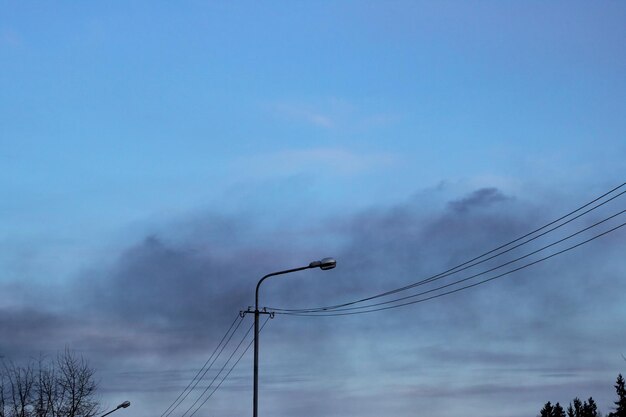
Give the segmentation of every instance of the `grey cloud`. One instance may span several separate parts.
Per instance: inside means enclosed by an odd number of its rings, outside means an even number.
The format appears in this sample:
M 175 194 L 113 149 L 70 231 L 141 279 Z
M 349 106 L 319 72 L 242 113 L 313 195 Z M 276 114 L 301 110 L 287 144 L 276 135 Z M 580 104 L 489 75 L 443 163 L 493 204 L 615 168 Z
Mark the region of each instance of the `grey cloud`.
M 496 188 L 491 187 L 489 188 L 482 188 L 475 191 L 463 198 L 458 200 L 452 201 L 449 204 L 450 208 L 458 212 L 465 212 L 477 208 L 493 206 L 494 204 L 509 200 L 511 198 L 504 195 L 501 191 Z
M 547 220 L 554 209 L 528 204 L 523 198 L 507 196 L 497 189 L 487 187 L 444 205 L 438 210 L 422 207 L 416 199 L 388 208 L 376 208 L 332 219 L 337 234 L 328 239 L 318 236 L 315 241 L 291 240 L 298 230 L 272 231 L 272 239 L 260 240 L 252 218 L 240 221 L 217 216 L 200 216 L 160 228 L 97 267 L 82 273 L 70 293 L 64 312 L 52 314 L 32 308 L 10 326 L 8 315 L 1 324 L 14 338 L 10 349 L 15 352 L 20 345 L 39 346 L 37 337 L 47 336 L 61 348 L 68 341 L 96 355 L 99 366 L 106 369 L 109 355 L 131 364 L 140 357 L 164 362 L 162 370 L 178 373 L 145 376 L 157 388 L 143 387 L 145 395 L 171 390 L 186 379 L 189 358 L 199 367 L 240 309 L 252 304 L 256 280 L 269 271 L 301 265 L 318 256 L 335 255 L 339 266 L 328 273 L 316 270 L 268 280 L 262 289 L 262 306 L 305 307 L 338 303 L 394 288 L 429 276 L 521 235 Z M 478 370 L 487 381 L 492 374 L 530 375 L 551 380 L 560 374 L 584 375 L 590 368 L 605 373 L 618 363 L 626 341 L 620 330 L 626 325 L 619 295 L 626 291 L 623 264 L 615 240 L 600 240 L 581 249 L 481 287 L 414 306 L 371 315 L 336 318 L 276 318 L 262 335 L 269 386 L 280 392 L 295 383 L 315 390 L 322 381 L 359 380 L 370 375 L 392 375 L 413 380 L 417 369 L 426 375 L 440 369 L 453 375 Z M 480 383 L 464 388 L 468 395 L 489 395 L 493 387 Z M 601 323 L 606 314 L 612 314 L 612 326 L 594 325 L 594 319 Z M 109 387 L 123 386 L 116 375 L 108 375 Z M 496 259 L 466 273 L 498 265 Z M 316 389 L 336 401 L 329 387 Z M 326 253 L 327 246 L 336 248 L 336 253 Z M 464 272 L 441 282 L 468 275 Z M 341 384 L 333 389 L 343 393 Z M 142 379 L 136 374 L 129 379 Z
M 418 204 L 410 203 L 386 209 L 373 209 L 344 220 L 345 245 L 338 252 L 339 268 L 327 273 L 317 271 L 303 272 L 301 277 L 278 278 L 281 282 L 269 281 L 263 286 L 262 299 L 272 306 L 304 307 L 340 302 L 396 287 L 446 269 L 451 265 L 519 235 L 535 226 L 539 219 L 537 210 L 517 203 L 493 187 L 479 190 L 449 204 L 449 208 L 439 213 L 424 212 Z M 215 233 L 209 242 L 196 236 L 186 242 L 168 243 L 167 235 L 163 238 L 152 236 L 125 251 L 111 268 L 100 272 L 84 291 L 93 293 L 87 300 L 105 314 L 173 334 L 185 341 L 180 347 L 203 339 L 200 335 L 221 331 L 222 324 L 230 321 L 236 311 L 252 303 L 254 283 L 264 273 L 277 269 L 267 260 L 278 259 L 286 253 L 285 267 L 302 263 L 310 258 L 306 253 L 319 252 L 303 246 L 285 249 L 281 244 L 260 249 L 248 246 L 230 247 L 230 256 L 224 256 L 218 243 L 220 235 Z M 572 319 L 578 315 L 590 290 L 610 298 L 615 293 L 602 284 L 594 288 L 582 271 L 591 260 L 601 255 L 600 247 L 586 248 L 586 259 L 571 257 L 552 260 L 552 267 L 539 266 L 502 279 L 486 286 L 428 304 L 428 317 L 420 314 L 416 322 L 427 325 L 432 323 L 486 333 L 500 332 L 497 337 L 519 342 L 526 332 L 551 333 L 548 319 L 556 319 L 565 312 Z M 328 319 L 306 319 L 306 333 L 329 337 L 334 333 Z M 504 212 L 473 212 L 470 208 L 506 201 L 511 209 Z M 402 314 L 377 316 L 373 325 L 400 326 Z M 246 243 L 246 238 L 233 238 L 232 233 L 246 234 L 245 228 L 226 228 L 224 240 Z M 566 271 L 567 281 L 551 276 L 551 269 Z M 301 320 L 290 329 L 300 335 Z M 364 328 L 370 320 L 358 321 L 357 327 Z M 480 267 L 490 267 L 498 264 L 494 261 Z M 615 275 L 610 282 L 620 285 Z M 463 273 L 442 282 L 467 275 Z M 510 320 L 502 320 L 503 311 Z M 536 279 L 537 274 L 550 279 Z

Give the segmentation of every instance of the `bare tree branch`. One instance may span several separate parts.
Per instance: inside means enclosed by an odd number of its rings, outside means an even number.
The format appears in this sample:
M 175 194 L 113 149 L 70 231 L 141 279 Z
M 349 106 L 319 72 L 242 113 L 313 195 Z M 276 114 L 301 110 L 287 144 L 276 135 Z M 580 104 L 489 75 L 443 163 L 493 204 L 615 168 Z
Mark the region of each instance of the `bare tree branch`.
M 42 357 L 37 361 L 30 361 L 24 366 L 18 366 L 11 362 L 3 362 L 0 371 L 0 417 L 94 417 L 99 411 L 99 405 L 95 398 L 97 386 L 94 376 L 95 372 L 82 356 L 77 356 L 68 349 L 59 355 L 54 361 L 46 360 Z

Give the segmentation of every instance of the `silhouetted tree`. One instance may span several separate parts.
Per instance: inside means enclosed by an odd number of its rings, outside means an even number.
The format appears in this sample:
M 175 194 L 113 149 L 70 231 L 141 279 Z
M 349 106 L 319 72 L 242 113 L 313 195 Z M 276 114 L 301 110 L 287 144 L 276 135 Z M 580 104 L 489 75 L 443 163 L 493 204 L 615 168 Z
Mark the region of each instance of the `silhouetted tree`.
M 554 405 L 551 404 L 551 402 L 547 402 L 544 406 L 540 412 L 540 417 L 566 417 L 565 412 L 562 407 L 558 402 Z
M 552 417 L 553 413 L 553 407 L 551 403 L 551 402 L 548 401 L 540 411 L 540 417 Z
M 573 406 L 571 402 L 568 407 L 566 413 L 561 407 L 560 412 L 562 414 L 555 414 L 564 417 L 601 417 L 601 414 L 598 412 L 596 403 L 591 396 L 587 401 L 582 401 L 576 397 L 573 401 Z
M 0 417 L 5 417 L 5 413 L 4 412 L 5 408 L 4 383 L 5 382 L 4 375 L 1 371 L 0 373 Z
M 626 417 L 626 391 L 624 378 L 619 373 L 616 383 L 615 387 L 618 398 L 614 403 L 616 407 L 614 412 L 609 413 L 608 417 Z
M 596 404 L 592 397 L 591 397 L 586 401 L 584 402 L 582 408 L 581 413 L 581 417 L 598 417 L 597 405 Z
M 77 357 L 70 350 L 66 350 L 58 355 L 55 361 L 45 361 L 41 359 L 37 362 L 30 361 L 26 366 L 18 366 L 11 362 L 2 364 L 4 369 L 0 369 L 0 417 L 92 417 L 98 413 L 98 404 L 94 397 L 97 386 L 94 379 L 94 371 L 82 357 Z
M 12 363 L 4 364 L 4 373 L 3 380 L 7 381 L 2 385 L 6 385 L 6 403 L 3 412 L 7 417 L 30 417 L 30 412 L 32 409 L 32 395 L 34 382 L 33 373 L 33 368 L 31 364 L 25 367 L 17 367 Z
M 574 408 L 574 412 L 576 417 L 582 417 L 582 404 L 581 400 L 577 397 L 573 399 Z

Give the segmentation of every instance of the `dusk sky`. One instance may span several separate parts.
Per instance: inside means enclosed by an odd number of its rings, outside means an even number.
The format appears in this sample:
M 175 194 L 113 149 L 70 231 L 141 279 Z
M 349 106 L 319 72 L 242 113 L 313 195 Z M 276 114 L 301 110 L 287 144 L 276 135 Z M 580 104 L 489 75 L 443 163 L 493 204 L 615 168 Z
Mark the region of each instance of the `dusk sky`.
M 262 287 L 261 306 L 300 309 L 352 302 L 431 277 L 537 229 L 619 186 L 598 208 L 509 253 L 429 285 L 445 285 L 523 256 L 606 219 L 603 223 L 517 263 L 463 283 L 467 285 L 555 253 L 613 229 L 610 233 L 532 266 L 472 288 L 411 305 L 364 314 L 323 317 L 276 315 L 261 333 L 260 416 L 351 417 L 534 417 L 546 401 L 568 403 L 575 397 L 593 397 L 604 414 L 612 410 L 616 374 L 626 372 L 626 227 L 616 228 L 626 222 L 626 133 L 626 2 L 372 1 L 224 2 L 194 1 L 70 2 L 0 1 L 0 357 L 17 362 L 70 349 L 83 355 L 97 371 L 100 399 L 104 410 L 130 399 L 132 407 L 115 412 L 116 417 L 161 417 L 210 356 L 239 313 L 254 303 L 254 287 L 261 276 L 332 255 L 338 266 L 330 271 L 311 270 L 268 280 Z M 252 415 L 252 351 L 248 352 L 194 417 L 228 417 Z M 247 346 L 252 317 L 246 315 L 220 357 L 193 391 L 168 417 L 190 417 L 193 404 L 233 352 L 233 361 L 209 388 L 208 395 Z M 394 296 L 410 296 L 433 287 L 416 287 Z

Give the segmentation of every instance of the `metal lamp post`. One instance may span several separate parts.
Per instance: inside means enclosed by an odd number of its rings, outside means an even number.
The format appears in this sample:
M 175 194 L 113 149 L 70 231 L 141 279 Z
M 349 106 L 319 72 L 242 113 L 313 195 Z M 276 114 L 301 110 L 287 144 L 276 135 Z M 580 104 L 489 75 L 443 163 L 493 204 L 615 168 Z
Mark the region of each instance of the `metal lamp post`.
M 253 400 L 253 417 L 258 417 L 258 371 L 259 349 L 259 318 L 260 314 L 259 307 L 259 287 L 264 280 L 272 276 L 280 275 L 300 271 L 307 269 L 319 268 L 322 270 L 326 270 L 333 269 L 336 265 L 336 260 L 332 258 L 325 258 L 319 261 L 313 261 L 307 266 L 275 272 L 266 275 L 259 280 L 256 287 L 255 295 L 254 326 L 254 377 Z
M 106 413 L 99 417 L 104 417 L 108 415 L 121 408 L 126 408 L 130 406 L 130 401 L 124 401 L 124 402 L 120 404 L 114 409 Z

